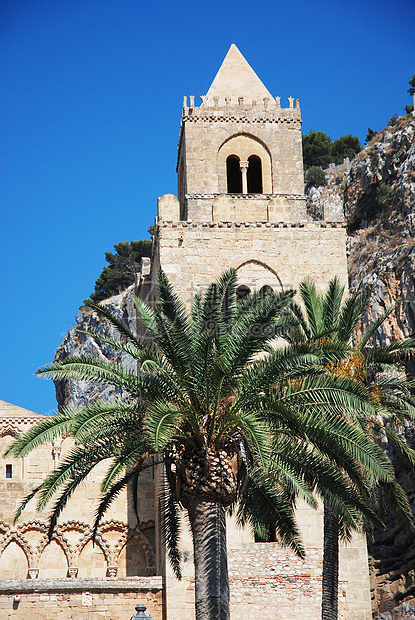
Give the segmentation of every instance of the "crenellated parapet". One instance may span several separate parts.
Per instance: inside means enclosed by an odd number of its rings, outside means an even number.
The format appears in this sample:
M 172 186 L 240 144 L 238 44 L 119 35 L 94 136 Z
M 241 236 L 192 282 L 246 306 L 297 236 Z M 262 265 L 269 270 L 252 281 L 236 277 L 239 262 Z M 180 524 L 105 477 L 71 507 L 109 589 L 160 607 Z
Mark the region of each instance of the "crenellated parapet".
M 288 107 L 281 107 L 281 97 L 275 97 L 272 99 L 265 97 L 261 101 L 253 99 L 249 100 L 245 97 L 240 97 L 232 99 L 232 97 L 214 97 L 214 101 L 208 100 L 207 96 L 201 96 L 202 102 L 200 106 L 195 106 L 195 96 L 189 96 L 189 103 L 186 95 L 183 100 L 182 118 L 182 122 L 195 122 L 199 121 L 210 122 L 228 122 L 291 123 L 299 123 L 301 127 L 301 113 L 299 100 L 292 97 L 287 98 L 288 103 Z

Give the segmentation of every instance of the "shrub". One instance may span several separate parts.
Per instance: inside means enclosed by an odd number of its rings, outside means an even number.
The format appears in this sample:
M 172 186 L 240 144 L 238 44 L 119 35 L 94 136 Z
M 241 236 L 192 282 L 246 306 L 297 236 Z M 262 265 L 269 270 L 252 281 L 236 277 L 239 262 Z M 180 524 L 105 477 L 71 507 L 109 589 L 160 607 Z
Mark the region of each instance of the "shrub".
M 398 115 L 394 113 L 387 123 L 388 128 L 389 127 L 393 127 L 396 124 L 398 120 Z
M 369 126 L 368 131 L 365 141 L 365 145 L 366 144 L 371 141 L 374 136 L 375 136 L 377 132 L 373 130 L 372 130 Z
M 326 177 L 324 171 L 321 167 L 317 166 L 312 166 L 306 171 L 305 178 L 306 186 L 306 190 L 313 186 L 317 187 L 326 185 Z
M 389 202 L 391 198 L 392 192 L 392 188 L 390 184 L 384 183 L 382 183 L 378 186 L 377 191 L 377 200 L 379 205 L 382 206 L 386 205 Z

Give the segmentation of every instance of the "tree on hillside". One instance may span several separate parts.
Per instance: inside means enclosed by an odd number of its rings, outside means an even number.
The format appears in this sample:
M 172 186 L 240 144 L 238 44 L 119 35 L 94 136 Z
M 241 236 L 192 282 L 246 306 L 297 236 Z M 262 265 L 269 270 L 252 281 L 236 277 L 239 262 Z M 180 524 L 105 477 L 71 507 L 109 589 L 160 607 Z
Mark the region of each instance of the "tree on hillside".
M 317 166 L 312 166 L 306 170 L 305 175 L 305 191 L 312 187 L 318 187 L 326 185 L 327 182 L 325 172 L 321 167 Z
M 109 458 L 109 470 L 102 483 L 103 498 L 96 512 L 95 531 L 103 514 L 122 488 L 131 482 L 137 490 L 137 480 L 148 464 L 149 454 L 165 469 L 165 479 L 160 502 L 164 539 L 175 574 L 180 576 L 180 555 L 177 547 L 180 508 L 187 510 L 194 540 L 196 620 L 229 620 L 229 584 L 227 567 L 225 511 L 231 508 L 240 523 L 248 524 L 263 539 L 272 528 L 282 543 L 304 555 L 293 512 L 296 496 L 316 506 L 314 491 L 324 495 L 334 511 L 351 527 L 355 527 L 362 513 L 370 518 L 369 495 L 361 473 L 376 470 L 379 477 L 390 482 L 394 475 L 384 454 L 358 426 L 333 413 L 339 410 L 372 408 L 365 389 L 317 368 L 311 346 L 289 346 L 275 350 L 270 344 L 294 324 L 287 308 L 294 293 L 258 292 L 238 302 L 236 272 L 230 269 L 208 288 L 203 298 L 198 294 L 188 315 L 162 271 L 158 279 L 158 302 L 153 309 L 135 297 L 136 309 L 151 339 L 151 345 L 135 336 L 104 306 L 90 302 L 89 306 L 118 330 L 119 340 L 95 334 L 97 338 L 132 356 L 141 368 L 137 374 L 118 365 L 93 358 L 70 358 L 38 370 L 39 376 L 63 379 L 91 380 L 120 387 L 124 395 L 115 400 L 95 402 L 78 411 L 64 410 L 34 427 L 12 445 L 8 454 L 23 456 L 39 445 L 61 435 L 74 437 L 75 447 L 59 466 L 22 504 L 17 516 L 31 498 L 38 495 L 38 509 L 43 510 L 52 496 L 54 503 L 50 519 L 49 536 L 72 493 L 96 465 Z
M 334 163 L 339 164 L 347 157 L 351 160 L 355 157 L 355 155 L 361 151 L 361 147 L 359 139 L 355 136 L 348 134 L 337 139 L 333 142 L 331 150 L 331 154 L 333 158 Z
M 305 170 L 312 166 L 317 166 L 323 168 L 327 168 L 332 159 L 331 154 L 331 138 L 325 133 L 320 131 L 318 132 L 310 130 L 308 134 L 304 135 L 302 139 L 303 143 L 303 158 Z
M 304 311 L 296 304 L 291 305 L 293 312 L 299 321 L 299 329 L 293 340 L 298 343 L 312 342 L 321 347 L 320 357 L 323 364 L 333 375 L 345 377 L 367 388 L 371 392 L 378 404 L 376 416 L 365 414 L 360 423 L 378 438 L 380 430 L 413 467 L 415 463 L 415 452 L 404 443 L 392 429 L 415 420 L 415 400 L 411 391 L 415 384 L 405 373 L 402 367 L 402 358 L 415 352 L 415 338 L 375 348 L 371 342 L 373 335 L 390 313 L 385 314 L 368 326 L 359 340 L 355 343 L 356 329 L 367 308 L 371 291 L 359 292 L 347 299 L 343 300 L 344 289 L 337 279 L 333 279 L 325 293 L 318 294 L 312 281 L 304 281 L 300 286 L 300 295 L 304 305 Z M 339 535 L 344 528 L 344 524 L 325 502 L 324 511 L 324 550 L 322 592 L 322 620 L 338 620 L 338 579 Z M 387 496 L 389 505 L 400 525 L 405 528 L 413 529 L 412 516 L 405 494 L 394 480 L 385 484 L 383 489 Z M 337 345 L 335 357 L 332 348 Z
M 105 252 L 105 259 L 109 264 L 104 267 L 95 284 L 94 291 L 90 297 L 93 301 L 98 302 L 119 293 L 130 285 L 135 283 L 138 271 L 140 271 L 142 257 L 151 257 L 151 248 L 152 244 L 151 240 L 142 240 L 127 242 L 125 241 L 114 244 L 115 253 L 109 252 Z M 149 231 L 151 235 L 151 229 Z
M 358 138 L 349 134 L 341 137 L 332 142 L 330 136 L 323 132 L 317 132 L 310 130 L 308 134 L 303 135 L 303 159 L 305 169 L 316 166 L 323 168 L 327 168 L 330 163 L 340 164 L 347 156 L 351 159 L 362 149 Z
M 415 92 L 415 73 L 412 78 L 409 81 L 409 87 L 406 91 L 412 96 L 414 96 Z M 414 109 L 413 103 L 412 105 L 406 106 L 405 105 L 405 110 L 407 114 L 411 113 Z
M 378 133 L 370 128 L 368 128 L 368 132 L 365 139 L 365 144 L 366 144 L 371 141 L 373 137 Z

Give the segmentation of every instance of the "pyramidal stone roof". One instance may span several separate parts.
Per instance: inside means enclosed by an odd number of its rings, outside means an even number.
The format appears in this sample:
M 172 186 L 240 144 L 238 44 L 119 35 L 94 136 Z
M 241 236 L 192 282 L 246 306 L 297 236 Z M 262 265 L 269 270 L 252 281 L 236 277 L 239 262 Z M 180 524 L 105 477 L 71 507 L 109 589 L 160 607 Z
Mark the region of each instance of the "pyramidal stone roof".
M 45 417 L 40 414 L 31 411 L 17 406 L 4 401 L 0 400 L 0 418 L 34 418 L 41 418 Z
M 231 98 L 231 105 L 237 105 L 240 97 L 244 97 L 244 102 L 251 105 L 253 100 L 261 104 L 264 98 L 268 98 L 272 103 L 274 100 L 272 96 L 241 53 L 235 44 L 232 44 L 229 49 L 222 64 L 211 85 L 206 96 L 205 105 L 213 106 L 215 97 L 219 97 L 219 105 L 225 105 L 225 98 Z

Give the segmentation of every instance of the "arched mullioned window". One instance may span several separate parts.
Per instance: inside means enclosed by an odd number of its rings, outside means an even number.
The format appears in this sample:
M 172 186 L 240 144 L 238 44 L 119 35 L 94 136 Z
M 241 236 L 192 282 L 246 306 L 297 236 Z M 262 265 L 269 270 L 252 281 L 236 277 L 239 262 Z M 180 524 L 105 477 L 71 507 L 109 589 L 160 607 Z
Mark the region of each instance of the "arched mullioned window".
M 227 193 L 242 193 L 242 175 L 239 164 L 240 162 L 239 158 L 235 155 L 229 155 L 226 160 L 227 184 Z
M 249 164 L 247 172 L 247 183 L 248 193 L 257 193 L 262 194 L 263 190 L 262 173 L 262 165 L 260 157 L 256 155 L 251 155 L 248 159 Z

